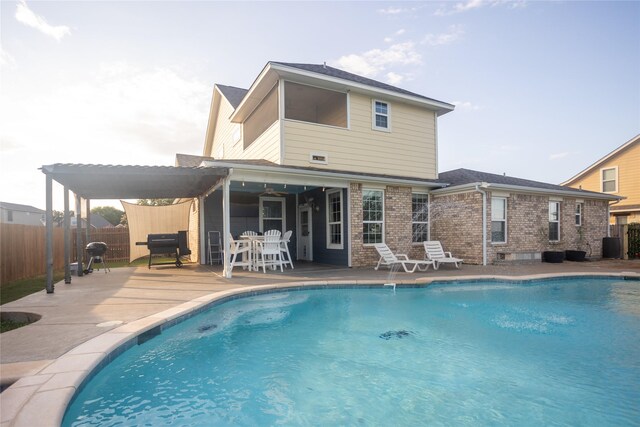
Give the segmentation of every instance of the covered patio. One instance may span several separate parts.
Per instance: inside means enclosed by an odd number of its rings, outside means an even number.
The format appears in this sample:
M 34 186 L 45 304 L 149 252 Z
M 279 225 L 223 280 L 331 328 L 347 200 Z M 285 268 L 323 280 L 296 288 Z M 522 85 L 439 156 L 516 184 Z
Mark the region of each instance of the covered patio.
M 223 183 L 229 172 L 227 168 L 152 166 L 61 164 L 43 165 L 41 169 L 46 176 L 46 264 L 47 278 L 46 287 L 47 293 L 54 293 L 53 272 L 53 180 L 63 185 L 64 209 L 64 248 L 65 284 L 71 283 L 71 257 L 69 191 L 75 194 L 75 214 L 82 216 L 82 199 L 85 200 L 85 216 L 87 224 L 87 235 L 85 240 L 89 239 L 91 200 L 108 199 L 125 199 L 198 198 L 202 200 Z M 77 232 L 77 246 L 78 277 L 83 275 L 83 236 Z

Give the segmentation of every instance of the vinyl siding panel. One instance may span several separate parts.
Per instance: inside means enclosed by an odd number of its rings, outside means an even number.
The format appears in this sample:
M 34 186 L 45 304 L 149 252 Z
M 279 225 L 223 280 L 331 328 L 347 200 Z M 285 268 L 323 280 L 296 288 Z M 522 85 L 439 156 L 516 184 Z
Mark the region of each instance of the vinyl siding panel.
M 264 159 L 276 163 L 280 163 L 280 122 L 276 121 L 260 136 L 238 156 L 233 158 L 240 159 Z M 238 147 L 242 148 L 242 144 L 238 143 Z
M 432 179 L 436 177 L 435 114 L 431 111 L 407 105 L 390 102 L 390 116 L 391 132 L 376 131 L 372 129 L 372 101 L 370 97 L 352 93 L 350 97 L 350 129 L 345 129 L 288 120 L 284 120 L 284 134 L 285 144 L 284 163 L 293 166 L 310 166 L 360 172 L 372 172 Z M 309 163 L 310 152 L 327 152 L 330 162 L 325 166 Z
M 213 139 L 212 152 L 204 154 L 217 158 L 221 147 L 223 148 L 224 157 L 229 158 L 235 158 L 229 155 L 233 153 L 233 134 L 239 125 L 230 122 L 229 118 L 234 110 L 227 100 L 223 97 L 222 97 L 216 122 L 215 133 Z M 240 149 L 242 149 L 241 142 L 237 144 L 240 145 Z

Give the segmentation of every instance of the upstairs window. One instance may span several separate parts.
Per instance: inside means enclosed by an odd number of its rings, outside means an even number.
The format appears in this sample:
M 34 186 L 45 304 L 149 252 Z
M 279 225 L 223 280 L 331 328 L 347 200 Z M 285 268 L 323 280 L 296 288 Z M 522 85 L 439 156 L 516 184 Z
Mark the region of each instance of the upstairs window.
M 377 100 L 373 100 L 373 106 L 372 104 L 373 112 L 373 121 L 372 126 L 374 130 L 390 131 L 390 108 L 388 103 L 381 101 Z
M 602 192 L 609 193 L 617 193 L 617 167 L 612 167 L 614 168 L 601 169 L 601 182 Z
M 560 221 L 559 223 L 560 215 L 560 202 L 549 202 L 549 241 L 556 242 L 560 240 L 560 234 L 559 236 L 560 226 Z
M 506 243 L 507 207 L 507 199 L 502 197 L 491 197 L 491 243 Z
M 582 226 L 582 219 L 583 215 L 584 203 L 578 203 L 576 204 L 575 221 L 575 225 L 578 226 Z
M 285 118 L 293 120 L 345 128 L 348 128 L 347 97 L 346 93 L 290 82 L 285 82 Z

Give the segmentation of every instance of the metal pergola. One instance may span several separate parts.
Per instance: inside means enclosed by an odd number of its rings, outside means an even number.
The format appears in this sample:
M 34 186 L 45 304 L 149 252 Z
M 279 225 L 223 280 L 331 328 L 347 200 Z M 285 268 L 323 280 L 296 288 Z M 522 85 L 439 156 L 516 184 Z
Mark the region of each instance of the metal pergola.
M 188 198 L 205 197 L 217 188 L 229 174 L 229 167 L 183 167 L 161 166 L 103 165 L 71 164 L 54 164 L 42 166 L 41 170 L 46 176 L 46 293 L 54 293 L 53 274 L 53 204 L 52 192 L 54 180 L 64 186 L 64 247 L 65 283 L 71 283 L 70 264 L 71 250 L 69 204 L 69 190 L 75 194 L 76 213 L 78 220 L 76 227 L 80 228 L 81 199 L 86 199 L 87 233 L 90 227 L 90 199 L 145 199 L 168 198 Z M 77 233 L 78 261 L 78 274 L 82 275 L 83 262 L 82 239 L 81 233 Z

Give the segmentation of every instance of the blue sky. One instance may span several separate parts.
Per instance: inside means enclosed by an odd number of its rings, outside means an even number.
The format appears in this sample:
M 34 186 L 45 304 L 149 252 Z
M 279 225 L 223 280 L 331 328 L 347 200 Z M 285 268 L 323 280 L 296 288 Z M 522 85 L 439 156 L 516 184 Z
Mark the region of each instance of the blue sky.
M 439 170 L 444 171 L 461 167 L 555 183 L 564 181 L 640 132 L 640 2 L 554 2 L 469 0 L 448 2 L 59 2 L 1 1 L 0 172 L 0 200 L 45 207 L 44 176 L 37 167 L 53 163 L 153 164 L 172 165 L 175 153 L 201 154 L 212 87 L 217 83 L 247 88 L 269 60 L 328 64 L 457 105 L 457 109 L 439 120 Z M 54 208 L 61 208 L 61 191 L 55 191 Z

